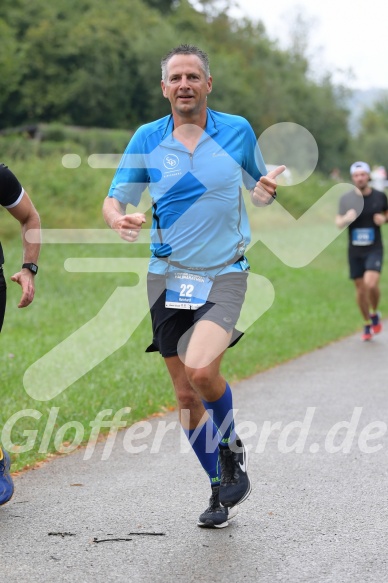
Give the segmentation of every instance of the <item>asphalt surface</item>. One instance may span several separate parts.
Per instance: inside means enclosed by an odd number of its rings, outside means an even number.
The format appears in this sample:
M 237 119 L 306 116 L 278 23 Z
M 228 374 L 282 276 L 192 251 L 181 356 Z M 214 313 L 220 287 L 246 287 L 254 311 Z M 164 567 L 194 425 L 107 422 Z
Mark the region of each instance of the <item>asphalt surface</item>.
M 185 453 L 175 412 L 161 418 L 153 418 L 132 436 L 122 429 L 107 460 L 106 443 L 98 443 L 91 459 L 85 460 L 85 450 L 55 459 L 36 470 L 26 472 L 15 478 L 16 491 L 13 499 L 0 509 L 0 582 L 90 582 L 183 583 L 300 582 L 380 582 L 388 580 L 388 429 L 388 325 L 385 321 L 385 330 L 370 343 L 362 343 L 358 334 L 233 385 L 235 404 L 240 433 L 251 447 L 249 471 L 253 486 L 251 497 L 239 507 L 239 515 L 223 530 L 209 530 L 196 527 L 197 516 L 206 508 L 209 494 L 207 479 L 192 452 Z M 171 424 L 170 429 L 161 439 L 162 425 Z

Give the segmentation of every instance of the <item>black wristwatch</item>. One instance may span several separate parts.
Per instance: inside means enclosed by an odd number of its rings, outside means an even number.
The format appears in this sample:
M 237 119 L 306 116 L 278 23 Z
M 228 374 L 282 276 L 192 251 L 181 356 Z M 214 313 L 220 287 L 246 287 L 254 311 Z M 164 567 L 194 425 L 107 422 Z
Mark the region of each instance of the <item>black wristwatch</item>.
M 32 263 L 24 263 L 22 266 L 22 268 L 26 268 L 30 270 L 34 275 L 36 275 L 38 271 L 38 267 L 36 264 Z

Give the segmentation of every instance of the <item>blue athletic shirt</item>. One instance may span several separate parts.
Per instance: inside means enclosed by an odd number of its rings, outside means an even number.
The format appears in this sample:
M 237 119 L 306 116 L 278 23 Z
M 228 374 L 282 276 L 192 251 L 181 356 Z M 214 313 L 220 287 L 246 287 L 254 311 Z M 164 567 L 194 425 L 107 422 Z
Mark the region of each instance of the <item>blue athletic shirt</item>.
M 242 255 L 250 241 L 250 230 L 242 192 L 243 183 L 248 190 L 253 188 L 261 176 L 267 174 L 265 166 L 253 129 L 245 118 L 207 109 L 207 120 L 206 127 L 193 153 L 173 136 L 173 117 L 170 115 L 140 127 L 130 140 L 113 179 L 108 195 L 125 204 L 138 205 L 143 191 L 148 187 L 152 199 L 153 213 L 151 232 L 151 258 L 149 270 L 154 273 L 166 273 L 167 262 L 158 258 L 164 257 L 182 266 L 207 270 L 225 264 Z M 238 264 L 216 270 L 223 273 L 238 268 Z

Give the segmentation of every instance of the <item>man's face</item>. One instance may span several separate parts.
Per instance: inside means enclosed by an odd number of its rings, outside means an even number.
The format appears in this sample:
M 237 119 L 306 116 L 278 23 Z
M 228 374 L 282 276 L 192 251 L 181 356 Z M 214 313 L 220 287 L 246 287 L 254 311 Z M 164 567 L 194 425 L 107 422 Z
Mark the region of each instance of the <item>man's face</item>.
M 200 59 L 195 55 L 182 55 L 178 54 L 173 56 L 169 61 L 167 67 L 167 79 L 165 83 L 162 79 L 161 85 L 164 96 L 170 101 L 173 113 L 186 117 L 200 113 L 206 109 L 206 95 L 211 92 L 212 84 L 212 77 L 206 78 Z
M 361 190 L 367 187 L 370 178 L 368 173 L 359 169 L 352 174 L 352 180 L 355 186 Z

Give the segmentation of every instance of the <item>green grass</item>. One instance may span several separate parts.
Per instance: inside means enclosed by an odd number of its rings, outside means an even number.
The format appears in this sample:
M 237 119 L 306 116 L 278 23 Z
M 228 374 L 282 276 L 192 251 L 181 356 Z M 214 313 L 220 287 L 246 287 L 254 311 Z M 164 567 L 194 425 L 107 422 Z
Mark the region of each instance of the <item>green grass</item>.
M 175 399 L 162 358 L 156 354 L 145 354 L 144 350 L 152 340 L 148 314 L 129 340 L 51 401 L 37 401 L 27 394 L 23 384 L 24 372 L 36 361 L 94 317 L 118 287 L 136 286 L 137 277 L 127 273 L 69 273 L 63 266 L 67 258 L 148 257 L 148 245 L 115 245 L 47 244 L 42 247 L 39 275 L 36 280 L 36 299 L 28 309 L 17 310 L 20 288 L 9 282 L 7 313 L 1 340 L 0 361 L 0 381 L 2 392 L 0 428 L 18 411 L 30 409 L 39 412 L 41 418 L 24 417 L 15 423 L 11 436 L 13 443 L 22 447 L 28 437 L 26 431 L 37 430 L 35 445 L 30 451 L 13 453 L 13 469 L 17 470 L 45 458 L 47 453 L 38 451 L 49 415 L 58 407 L 58 414 L 47 451 L 55 452 L 60 444 L 53 442 L 58 430 L 67 422 L 79 422 L 85 428 L 84 441 L 88 439 L 91 423 L 102 409 L 112 409 L 112 414 L 126 406 L 132 410 L 123 417 L 128 424 L 175 406 Z M 223 373 L 232 382 L 245 378 L 352 333 L 361 328 L 361 319 L 354 301 L 353 284 L 348 280 L 346 254 L 346 237 L 345 232 L 309 265 L 298 269 L 287 267 L 259 241 L 248 252 L 253 272 L 263 275 L 273 283 L 276 297 L 271 308 L 248 329 L 243 340 L 226 354 L 223 364 Z M 32 197 L 41 215 L 44 228 L 99 228 L 104 226 L 101 216 L 101 205 L 114 171 L 95 171 L 84 164 L 77 170 L 65 170 L 57 161 L 35 159 L 13 167 Z M 14 220 L 4 210 L 1 215 L 7 279 L 19 268 L 21 253 L 20 237 Z M 285 204 L 298 215 L 307 200 L 316 200 L 331 184 L 313 179 L 290 196 L 284 195 Z M 137 308 L 133 304 L 117 306 L 115 317 L 128 318 Z M 388 313 L 388 279 L 382 275 L 382 312 Z M 58 367 L 57 375 L 73 364 L 65 357 Z M 74 428 L 63 434 L 63 442 L 73 441 Z M 101 342 L 110 347 L 110 338 L 101 329 Z M 87 359 L 90 347 L 84 346 Z M 252 208 L 251 213 L 264 212 Z

